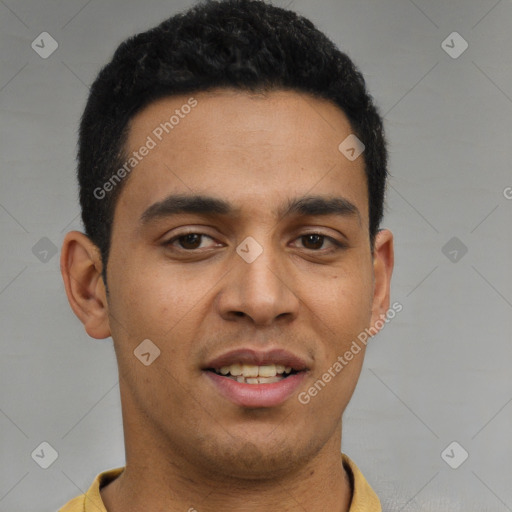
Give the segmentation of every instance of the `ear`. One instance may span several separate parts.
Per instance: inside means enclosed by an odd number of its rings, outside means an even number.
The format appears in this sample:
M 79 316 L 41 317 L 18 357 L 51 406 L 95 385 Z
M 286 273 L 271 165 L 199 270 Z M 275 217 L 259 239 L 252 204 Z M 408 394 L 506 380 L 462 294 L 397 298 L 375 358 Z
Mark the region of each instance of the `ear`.
M 375 238 L 373 259 L 374 281 L 374 287 L 371 324 L 379 331 L 384 323 L 376 321 L 384 319 L 389 308 L 390 302 L 390 285 L 394 264 L 394 259 L 393 236 L 389 230 L 383 229 L 377 233 Z
M 97 246 L 84 234 L 77 231 L 68 232 L 64 240 L 61 253 L 60 266 L 67 296 L 71 307 L 84 326 L 87 333 L 92 337 L 98 339 L 103 339 L 111 336 L 108 318 L 108 305 L 106 297 L 106 291 L 102 276 L 102 263 L 101 254 Z

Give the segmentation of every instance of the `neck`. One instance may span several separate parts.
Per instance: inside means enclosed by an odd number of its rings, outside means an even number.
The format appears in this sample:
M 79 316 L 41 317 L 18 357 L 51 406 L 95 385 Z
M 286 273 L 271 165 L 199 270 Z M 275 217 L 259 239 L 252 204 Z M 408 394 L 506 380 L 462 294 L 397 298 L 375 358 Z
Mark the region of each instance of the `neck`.
M 254 479 L 239 478 L 223 473 L 221 468 L 216 472 L 191 463 L 189 458 L 176 447 L 170 446 L 169 439 L 145 426 L 137 425 L 134 414 L 126 414 L 123 406 L 126 458 L 126 467 L 122 474 L 108 485 L 101 489 L 101 496 L 108 512 L 132 512 L 149 509 L 154 512 L 217 512 L 221 510 L 234 510 L 245 512 L 278 509 L 284 512 L 300 510 L 311 512 L 345 512 L 349 510 L 352 493 L 351 484 L 342 463 L 341 452 L 341 423 L 328 441 L 314 457 L 292 470 L 278 472 L 275 467 L 271 477 Z

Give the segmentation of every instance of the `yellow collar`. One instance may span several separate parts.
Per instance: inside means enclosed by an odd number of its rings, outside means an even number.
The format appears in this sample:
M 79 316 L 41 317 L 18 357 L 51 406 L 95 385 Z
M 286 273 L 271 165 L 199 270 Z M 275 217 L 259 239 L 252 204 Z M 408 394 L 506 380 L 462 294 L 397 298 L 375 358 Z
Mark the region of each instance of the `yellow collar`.
M 342 462 L 351 482 L 352 488 L 352 498 L 350 508 L 348 512 L 382 512 L 379 499 L 368 483 L 363 475 L 353 461 L 346 455 L 342 453 Z M 101 498 L 100 488 L 106 485 L 119 476 L 123 471 L 125 467 L 119 467 L 99 473 L 86 493 L 73 499 L 58 511 L 61 512 L 107 512 Z

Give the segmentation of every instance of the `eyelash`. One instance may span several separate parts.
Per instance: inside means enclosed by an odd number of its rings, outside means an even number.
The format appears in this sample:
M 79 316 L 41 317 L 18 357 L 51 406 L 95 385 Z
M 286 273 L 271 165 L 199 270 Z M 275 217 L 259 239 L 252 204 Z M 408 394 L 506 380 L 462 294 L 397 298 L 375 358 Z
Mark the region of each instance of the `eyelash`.
M 346 244 L 343 243 L 329 236 L 322 233 L 316 232 L 309 232 L 303 234 L 299 236 L 294 240 L 300 239 L 308 236 L 315 235 L 323 238 L 323 241 L 329 241 L 335 247 L 331 250 L 319 249 L 309 249 L 305 248 L 306 250 L 319 253 L 330 253 L 346 248 Z M 214 238 L 207 234 L 193 231 L 186 233 L 182 233 L 163 243 L 164 246 L 169 247 L 173 245 L 173 243 L 189 235 L 198 235 L 201 237 L 206 237 L 214 240 Z M 178 248 L 174 248 L 180 251 L 191 253 L 195 252 L 199 252 L 200 248 L 192 249 L 185 249 L 180 247 Z

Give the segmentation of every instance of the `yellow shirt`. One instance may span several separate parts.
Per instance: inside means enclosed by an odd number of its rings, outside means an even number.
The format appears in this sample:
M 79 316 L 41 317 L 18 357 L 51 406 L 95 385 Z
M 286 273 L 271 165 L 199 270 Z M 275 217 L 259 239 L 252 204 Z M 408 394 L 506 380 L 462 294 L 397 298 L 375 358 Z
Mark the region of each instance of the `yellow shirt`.
M 350 508 L 348 512 L 382 512 L 380 502 L 377 496 L 353 461 L 346 455 L 342 454 L 343 463 L 351 481 L 353 482 L 353 494 Z M 107 512 L 100 495 L 100 488 L 109 483 L 122 473 L 125 467 L 118 467 L 98 474 L 87 492 L 71 500 L 58 511 L 61 512 Z

